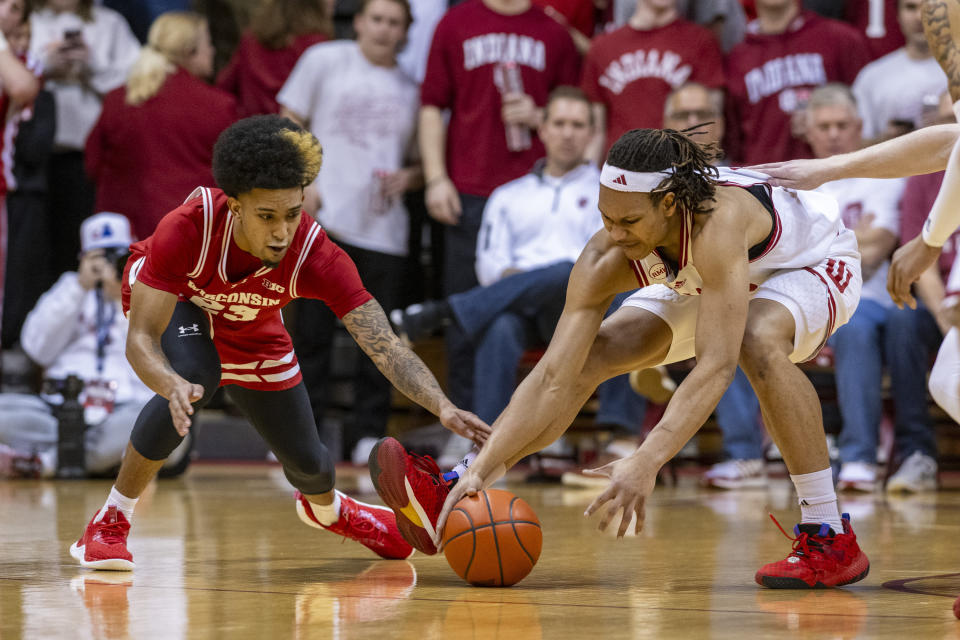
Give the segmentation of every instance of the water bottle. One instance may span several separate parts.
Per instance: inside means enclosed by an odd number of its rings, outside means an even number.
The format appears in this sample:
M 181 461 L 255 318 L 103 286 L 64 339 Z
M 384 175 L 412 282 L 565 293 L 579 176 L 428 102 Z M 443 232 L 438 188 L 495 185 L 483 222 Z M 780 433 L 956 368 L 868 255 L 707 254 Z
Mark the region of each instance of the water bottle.
M 513 93 L 523 93 L 524 89 L 521 71 L 517 63 L 512 61 L 498 62 L 494 68 L 494 81 L 502 96 Z M 523 151 L 529 149 L 532 143 L 529 127 L 519 124 L 505 124 L 506 142 L 509 151 Z
M 57 476 L 61 478 L 82 478 L 86 476 L 85 461 L 85 436 L 86 424 L 84 418 L 84 409 L 78 398 L 84 387 L 83 381 L 75 375 L 71 374 L 63 382 L 61 391 L 63 398 L 63 402 L 56 411 L 59 427 Z

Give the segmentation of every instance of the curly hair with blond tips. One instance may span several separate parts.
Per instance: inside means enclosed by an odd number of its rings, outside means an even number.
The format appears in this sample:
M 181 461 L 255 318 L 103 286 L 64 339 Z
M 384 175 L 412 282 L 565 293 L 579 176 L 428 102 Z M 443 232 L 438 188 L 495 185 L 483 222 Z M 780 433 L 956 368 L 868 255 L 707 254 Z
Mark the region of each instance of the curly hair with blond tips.
M 649 172 L 670 171 L 671 175 L 663 180 L 649 195 L 656 206 L 670 192 L 674 193 L 679 206 L 696 214 L 709 213 L 712 209 L 719 170 L 711 163 L 719 157 L 719 150 L 715 144 L 701 145 L 693 139 L 702 124 L 680 131 L 669 129 L 634 129 L 623 134 L 610 149 L 606 162 L 613 167 L 636 172 Z
M 239 120 L 221 133 L 213 149 L 213 175 L 218 186 L 229 196 L 234 197 L 255 189 L 284 189 L 307 186 L 317 178 L 322 162 L 322 148 L 316 137 L 289 119 L 275 115 L 259 115 Z

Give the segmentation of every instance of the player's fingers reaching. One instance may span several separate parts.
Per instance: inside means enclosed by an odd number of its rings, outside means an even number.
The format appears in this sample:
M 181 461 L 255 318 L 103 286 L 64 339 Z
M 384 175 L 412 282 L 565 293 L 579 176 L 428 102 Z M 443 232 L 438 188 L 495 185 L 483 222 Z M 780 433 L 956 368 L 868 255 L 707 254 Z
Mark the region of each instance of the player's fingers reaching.
M 474 496 L 483 489 L 483 480 L 468 470 L 451 490 L 446 499 L 437 522 L 435 533 L 434 543 L 438 550 L 442 550 L 442 534 L 448 518 L 457 503 L 466 496 Z
M 631 521 L 635 515 L 636 511 L 636 498 L 630 498 L 629 501 L 624 503 L 620 526 L 617 535 L 617 537 L 621 538 L 625 536 L 629 528 Z
M 584 513 L 584 517 L 590 517 L 607 502 L 611 500 L 616 494 L 616 488 L 611 484 L 605 491 L 598 496 L 594 500 L 587 508 Z M 605 528 L 603 524 L 600 529 Z
M 635 533 L 638 534 L 642 531 L 645 518 L 645 498 L 639 498 L 635 507 L 636 518 Z

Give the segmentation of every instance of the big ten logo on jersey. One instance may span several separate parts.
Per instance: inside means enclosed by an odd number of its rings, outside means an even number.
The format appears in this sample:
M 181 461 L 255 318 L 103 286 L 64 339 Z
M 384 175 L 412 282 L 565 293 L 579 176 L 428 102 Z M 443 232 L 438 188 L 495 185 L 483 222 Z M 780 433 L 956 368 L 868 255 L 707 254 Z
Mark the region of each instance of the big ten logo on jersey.
M 247 292 L 237 292 L 213 294 L 209 294 L 194 285 L 192 281 L 188 281 L 188 285 L 198 294 L 190 297 L 190 302 L 210 313 L 231 321 L 247 322 L 256 319 L 261 309 L 280 306 L 280 299 L 263 296 L 259 294 Z
M 282 294 L 285 292 L 285 287 L 274 283 L 270 281 L 263 277 L 262 282 L 263 286 L 267 289 Z

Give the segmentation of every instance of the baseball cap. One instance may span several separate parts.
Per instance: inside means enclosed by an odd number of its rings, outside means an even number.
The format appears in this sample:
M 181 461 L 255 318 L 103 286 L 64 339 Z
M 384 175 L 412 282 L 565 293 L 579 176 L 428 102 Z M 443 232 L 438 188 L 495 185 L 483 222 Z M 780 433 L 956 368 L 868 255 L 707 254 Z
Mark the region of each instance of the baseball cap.
M 114 248 L 120 248 L 127 249 L 132 242 L 131 232 L 129 220 L 121 214 L 109 212 L 101 212 L 89 217 L 83 221 L 80 228 L 81 244 L 81 250 L 85 252 L 97 249 Z

